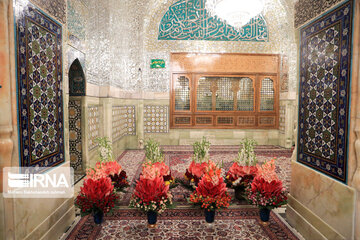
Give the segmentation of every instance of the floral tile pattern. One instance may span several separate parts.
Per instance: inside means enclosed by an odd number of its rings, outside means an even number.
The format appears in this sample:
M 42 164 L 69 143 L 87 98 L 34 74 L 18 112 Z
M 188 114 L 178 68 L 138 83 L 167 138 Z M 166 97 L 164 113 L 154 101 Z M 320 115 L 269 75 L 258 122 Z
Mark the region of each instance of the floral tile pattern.
M 88 149 L 91 150 L 98 146 L 98 144 L 96 140 L 96 138 L 100 137 L 100 106 L 89 106 L 88 109 Z
M 112 138 L 113 142 L 114 142 L 120 139 L 125 136 L 132 135 L 136 135 L 136 127 L 135 110 L 135 106 L 113 106 L 112 109 Z
M 18 14 L 17 24 L 18 60 L 18 78 L 19 114 L 20 122 L 19 129 L 20 135 L 21 165 L 25 166 L 48 167 L 57 165 L 64 162 L 63 110 L 62 79 L 62 26 L 49 17 L 45 15 L 31 4 L 29 4 L 23 8 L 23 14 Z
M 158 105 L 147 105 L 145 106 L 144 107 L 144 132 L 147 133 L 166 133 L 169 131 L 168 116 L 168 106 Z
M 325 174 L 346 183 L 348 129 L 350 84 L 351 56 L 352 24 L 352 1 L 350 1 L 303 28 L 300 32 L 301 37 L 300 58 L 300 89 L 299 114 L 298 161 Z
M 82 170 L 82 147 L 81 124 L 81 101 L 79 100 L 69 100 L 69 134 L 70 156 L 70 163 L 71 167 L 73 167 L 75 171 Z

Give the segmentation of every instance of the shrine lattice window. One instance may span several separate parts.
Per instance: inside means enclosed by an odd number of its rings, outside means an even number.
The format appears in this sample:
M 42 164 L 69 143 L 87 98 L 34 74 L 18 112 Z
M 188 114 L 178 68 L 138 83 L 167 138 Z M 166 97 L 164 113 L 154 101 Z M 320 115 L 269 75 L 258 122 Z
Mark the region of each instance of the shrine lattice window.
M 216 72 L 211 71 L 217 67 L 213 67 L 207 71 L 172 72 L 172 84 L 170 97 L 171 99 L 170 128 L 251 128 L 255 129 L 274 128 L 278 128 L 279 108 L 278 77 L 278 72 L 253 72 L 249 74 L 240 72 L 236 73 Z

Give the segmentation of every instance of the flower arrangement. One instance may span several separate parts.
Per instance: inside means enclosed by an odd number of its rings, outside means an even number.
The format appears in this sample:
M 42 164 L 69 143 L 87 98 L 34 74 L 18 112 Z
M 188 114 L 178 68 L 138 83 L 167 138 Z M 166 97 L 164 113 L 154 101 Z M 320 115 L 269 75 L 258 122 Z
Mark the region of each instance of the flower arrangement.
M 100 212 L 106 213 L 110 211 L 114 207 L 114 203 L 118 197 L 114 191 L 114 187 L 111 183 L 110 178 L 106 177 L 103 177 L 95 179 L 90 178 L 86 178 L 84 181 L 83 187 L 80 188 L 80 193 L 77 197 L 75 201 L 75 205 L 81 209 L 81 214 L 84 215 Z
M 125 171 L 124 171 L 119 163 L 115 161 L 110 161 L 112 162 L 97 162 L 94 168 L 87 169 L 86 172 L 86 179 L 92 179 L 94 180 L 107 177 L 110 178 L 112 183 L 116 190 L 117 191 L 124 191 L 125 188 L 129 186 L 129 184 L 127 180 L 127 176 Z
M 171 174 L 169 167 L 165 164 L 164 159 L 163 152 L 160 147 L 160 145 L 157 141 L 152 139 L 148 139 L 145 143 L 145 153 L 146 159 L 144 164 L 143 165 L 143 169 L 142 174 L 153 179 L 158 176 L 162 176 L 165 183 L 165 184 L 170 185 L 170 188 L 173 188 L 177 186 L 175 179 Z
M 250 185 L 246 189 L 246 193 L 249 203 L 258 206 L 261 210 L 261 208 L 265 208 L 270 209 L 279 207 L 287 203 L 287 198 L 285 189 L 283 187 L 282 182 L 278 177 L 275 172 L 275 159 L 272 160 L 265 163 L 261 166 L 257 166 L 258 168 L 258 172 L 256 176 Z
M 228 182 L 228 186 L 234 188 L 240 187 L 244 189 L 254 178 L 257 173 L 257 166 L 256 168 L 257 160 L 254 151 L 254 146 L 256 145 L 256 141 L 247 139 L 244 139 L 241 143 L 242 146 L 238 153 L 238 156 L 233 164 L 230 168 L 226 175 L 226 181 Z
M 195 189 L 208 166 L 209 155 L 210 143 L 204 136 L 201 141 L 197 142 L 196 141 L 193 145 L 194 154 L 192 158 L 192 161 L 189 166 L 184 175 L 185 180 L 186 181 L 182 184 L 191 189 Z
M 169 190 L 169 185 L 166 185 L 162 177 L 158 176 L 153 179 L 150 179 L 143 176 L 137 182 L 135 190 L 133 195 L 130 201 L 130 207 L 138 208 L 146 212 L 153 211 L 161 214 L 164 210 L 172 205 L 172 196 Z
M 216 166 L 212 161 L 209 161 L 207 168 L 206 166 L 205 172 L 198 185 L 193 193 L 190 197 L 190 202 L 199 205 L 203 208 L 209 211 L 214 211 L 221 208 L 226 208 L 230 205 L 231 198 L 227 192 L 227 188 L 221 173 L 221 169 Z
M 90 168 L 86 170 L 86 179 L 90 178 L 94 180 L 106 177 L 110 178 L 113 185 L 117 191 L 124 191 L 125 188 L 129 186 L 127 179 L 127 175 L 118 162 L 113 160 L 113 155 L 112 151 L 111 144 L 107 137 L 99 137 L 96 139 L 99 144 L 99 155 L 100 161 L 96 163 L 94 168 Z

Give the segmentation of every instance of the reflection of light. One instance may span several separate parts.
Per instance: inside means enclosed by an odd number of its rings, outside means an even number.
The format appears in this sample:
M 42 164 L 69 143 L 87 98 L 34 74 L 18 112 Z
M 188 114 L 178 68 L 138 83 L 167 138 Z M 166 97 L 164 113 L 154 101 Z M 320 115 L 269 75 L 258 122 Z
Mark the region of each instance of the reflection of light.
M 21 13 L 22 15 L 22 13 L 28 4 L 29 2 L 29 0 L 16 0 L 15 2 L 14 0 L 14 5 L 13 5 L 15 9 L 15 13 L 17 14 L 18 17 Z
M 210 15 L 215 16 L 223 20 L 233 27 L 240 28 L 249 22 L 253 18 L 259 14 L 260 14 L 263 9 L 264 5 L 264 0 L 210 0 L 206 0 L 205 8 L 209 11 Z

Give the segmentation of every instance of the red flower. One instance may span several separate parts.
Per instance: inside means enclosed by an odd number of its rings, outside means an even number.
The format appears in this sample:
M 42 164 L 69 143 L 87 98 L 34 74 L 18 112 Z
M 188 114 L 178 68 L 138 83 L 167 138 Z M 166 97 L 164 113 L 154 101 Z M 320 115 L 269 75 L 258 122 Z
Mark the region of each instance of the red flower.
M 282 181 L 278 180 L 274 180 L 270 182 L 270 183 L 263 178 L 255 178 L 251 185 L 251 191 L 254 192 L 258 192 L 265 196 L 267 198 L 276 197 L 280 195 L 282 193 L 283 189 Z
M 103 199 L 111 193 L 113 192 L 114 186 L 110 183 L 112 183 L 110 178 L 106 177 L 107 178 L 100 178 L 96 180 L 89 178 L 84 180 L 84 182 L 83 187 L 79 188 L 81 189 L 81 194 L 90 199 L 94 201 Z
M 218 197 L 222 197 L 225 193 L 227 189 L 225 184 L 223 178 L 219 178 L 217 184 L 214 182 L 213 181 L 209 181 L 209 179 L 203 177 L 200 181 L 197 188 L 196 189 L 197 194 L 202 196 L 205 197 L 210 197 L 214 198 Z
M 153 179 L 153 180 L 145 178 L 140 178 L 140 179 L 137 183 L 135 190 L 134 195 L 139 198 L 143 201 L 147 203 L 151 201 L 156 201 L 154 202 L 161 201 L 161 197 L 167 198 L 167 193 L 169 189 L 169 185 L 165 185 L 163 178 L 164 177 L 157 177 Z

